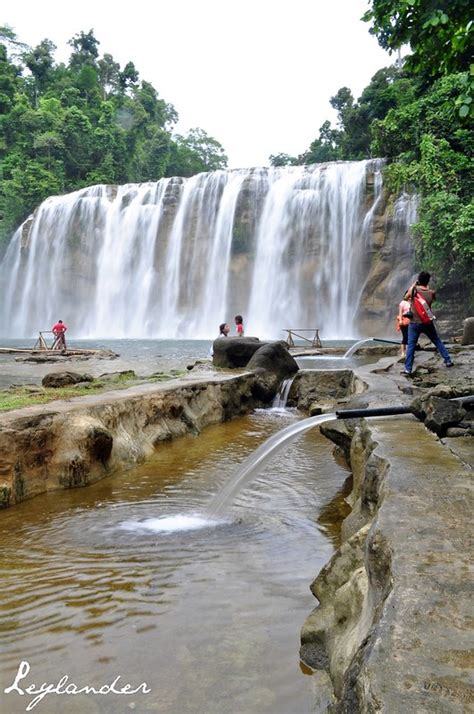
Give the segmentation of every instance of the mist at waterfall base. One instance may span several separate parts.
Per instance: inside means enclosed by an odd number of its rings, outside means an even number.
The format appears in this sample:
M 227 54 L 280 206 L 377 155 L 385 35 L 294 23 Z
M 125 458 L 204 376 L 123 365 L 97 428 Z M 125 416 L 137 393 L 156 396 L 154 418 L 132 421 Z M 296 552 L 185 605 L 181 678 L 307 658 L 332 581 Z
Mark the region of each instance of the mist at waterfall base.
M 71 338 L 95 338 L 214 339 L 221 321 L 232 323 L 234 314 L 244 314 L 246 334 L 266 339 L 280 339 L 284 328 L 318 327 L 324 339 L 357 337 L 360 305 L 370 270 L 371 230 L 382 194 L 382 160 L 371 160 L 294 167 L 224 171 L 200 174 L 189 179 L 171 178 L 139 185 L 93 186 L 64 196 L 48 198 L 14 235 L 0 265 L 0 336 L 5 337 L 33 337 L 61 319 L 68 325 Z M 407 230 L 413 220 L 414 200 L 403 195 L 396 203 L 392 216 L 400 236 L 389 285 L 395 303 L 406 280 L 411 251 Z

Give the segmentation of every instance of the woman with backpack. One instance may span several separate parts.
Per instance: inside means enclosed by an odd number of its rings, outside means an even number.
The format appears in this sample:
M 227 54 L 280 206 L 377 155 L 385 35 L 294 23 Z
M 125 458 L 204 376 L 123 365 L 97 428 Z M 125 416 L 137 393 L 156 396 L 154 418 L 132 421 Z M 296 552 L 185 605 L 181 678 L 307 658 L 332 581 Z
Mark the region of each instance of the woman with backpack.
M 410 319 L 406 315 L 411 309 L 411 304 L 408 300 L 404 299 L 399 303 L 399 308 L 396 323 L 396 328 L 397 332 L 401 332 L 402 338 L 401 345 L 401 349 L 400 353 L 403 358 L 406 354 L 406 348 L 408 341 L 408 327 L 410 323 Z
M 444 344 L 438 335 L 433 321 L 435 317 L 431 311 L 431 306 L 436 296 L 435 291 L 429 288 L 428 285 L 431 277 L 430 273 L 424 271 L 419 274 L 418 279 L 407 291 L 405 295 L 405 299 L 410 301 L 411 305 L 411 310 L 408 314 L 410 321 L 408 328 L 408 341 L 406 354 L 404 374 L 411 377 L 414 358 L 414 353 L 420 334 L 425 334 L 435 346 L 444 360 L 447 367 L 452 367 L 453 363 L 449 354 Z

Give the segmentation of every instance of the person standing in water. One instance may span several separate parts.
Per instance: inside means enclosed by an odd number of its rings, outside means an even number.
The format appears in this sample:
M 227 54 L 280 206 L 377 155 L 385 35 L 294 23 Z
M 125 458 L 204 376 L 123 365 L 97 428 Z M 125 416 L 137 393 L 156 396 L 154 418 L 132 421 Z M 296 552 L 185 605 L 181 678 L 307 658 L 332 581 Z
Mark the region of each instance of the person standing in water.
M 234 319 L 235 321 L 236 329 L 238 337 L 239 336 L 243 336 L 244 334 L 243 318 L 242 315 L 236 315 Z
M 444 360 L 446 367 L 452 367 L 453 363 L 449 353 L 444 344 L 438 335 L 433 321 L 435 318 L 431 312 L 431 306 L 436 296 L 435 291 L 427 287 L 431 277 L 430 273 L 424 271 L 419 274 L 418 279 L 407 291 L 405 295 L 405 299 L 410 301 L 411 305 L 411 312 L 412 316 L 408 328 L 408 341 L 404 372 L 405 376 L 411 376 L 413 365 L 415 349 L 419 338 L 421 334 L 425 334 L 435 346 Z

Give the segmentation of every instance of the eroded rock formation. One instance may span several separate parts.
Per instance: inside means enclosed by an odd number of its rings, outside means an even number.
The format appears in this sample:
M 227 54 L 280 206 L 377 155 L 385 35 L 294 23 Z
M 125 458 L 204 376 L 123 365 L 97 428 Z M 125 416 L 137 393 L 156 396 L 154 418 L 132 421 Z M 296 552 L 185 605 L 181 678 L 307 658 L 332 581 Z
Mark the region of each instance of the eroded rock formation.
M 239 376 L 176 381 L 163 385 L 145 385 L 118 392 L 110 392 L 97 396 L 77 397 L 71 402 L 54 402 L 44 406 L 40 405 L 0 415 L 0 507 L 5 507 L 50 490 L 83 486 L 98 480 L 120 467 L 142 461 L 151 454 L 158 444 L 190 432 L 197 433 L 207 425 L 227 420 L 261 405 L 255 390 L 256 377 L 247 373 Z
M 301 655 L 304 662 L 327 676 L 319 679 L 322 687 L 329 685 L 325 711 L 355 714 L 365 712 L 465 711 L 473 697 L 466 675 L 469 658 L 469 636 L 464 629 L 469 619 L 470 593 L 466 586 L 464 554 L 467 558 L 470 515 L 469 467 L 412 417 L 326 425 L 325 432 L 348 453 L 353 472 L 352 511 L 343 523 L 343 544 L 310 587 L 320 603 L 303 625 Z

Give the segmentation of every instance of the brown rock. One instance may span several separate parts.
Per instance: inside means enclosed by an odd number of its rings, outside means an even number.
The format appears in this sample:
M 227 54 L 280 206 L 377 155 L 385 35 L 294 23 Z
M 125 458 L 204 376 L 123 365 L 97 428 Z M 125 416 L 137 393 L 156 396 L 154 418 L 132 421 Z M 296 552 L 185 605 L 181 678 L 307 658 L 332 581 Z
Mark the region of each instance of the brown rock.
M 56 388 L 73 385 L 83 382 L 93 382 L 93 377 L 87 374 L 81 374 L 74 372 L 65 371 L 61 372 L 48 373 L 43 377 L 42 382 L 43 387 Z

